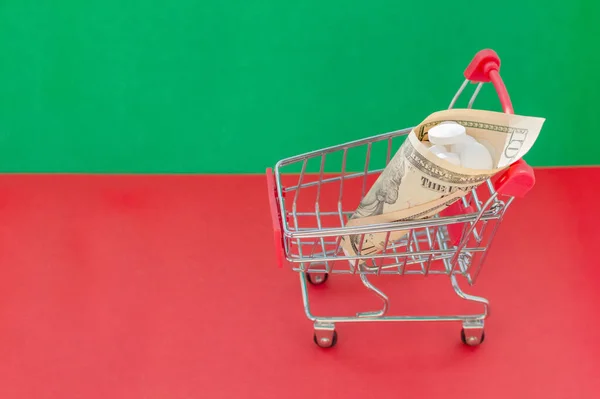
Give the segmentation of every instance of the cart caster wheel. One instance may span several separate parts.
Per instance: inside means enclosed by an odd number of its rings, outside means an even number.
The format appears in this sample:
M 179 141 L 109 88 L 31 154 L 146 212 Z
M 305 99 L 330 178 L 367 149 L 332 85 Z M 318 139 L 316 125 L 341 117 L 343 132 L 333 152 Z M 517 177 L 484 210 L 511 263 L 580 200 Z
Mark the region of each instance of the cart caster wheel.
M 313 285 L 319 285 L 325 283 L 328 279 L 328 273 L 306 273 L 306 278 L 309 283 Z
M 471 346 L 475 346 L 479 345 L 483 343 L 485 339 L 485 332 L 482 330 L 478 331 L 477 329 L 467 329 L 467 333 L 464 328 L 461 331 L 461 339 L 464 344 Z
M 322 348 L 331 348 L 335 346 L 337 342 L 337 331 L 333 330 L 331 336 L 328 336 L 323 334 L 319 334 L 319 332 L 315 332 L 314 337 L 314 341 L 316 345 Z

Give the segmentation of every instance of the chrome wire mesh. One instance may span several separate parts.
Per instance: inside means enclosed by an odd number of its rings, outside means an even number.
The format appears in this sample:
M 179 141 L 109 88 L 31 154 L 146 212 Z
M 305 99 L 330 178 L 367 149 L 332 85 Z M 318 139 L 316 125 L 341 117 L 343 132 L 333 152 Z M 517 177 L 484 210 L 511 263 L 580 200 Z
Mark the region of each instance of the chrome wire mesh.
M 428 219 L 363 226 L 346 227 L 346 222 L 377 177 L 388 163 L 411 129 L 411 128 L 327 148 L 282 160 L 276 165 L 275 173 L 283 223 L 284 247 L 287 260 L 292 263 L 294 270 L 339 274 L 458 275 L 466 277 L 470 284 L 474 283 L 498 226 L 512 198 L 503 198 L 496 193 L 492 183 L 488 180 L 459 200 L 466 212 L 450 216 L 436 215 Z M 351 234 L 363 237 L 375 233 L 386 233 L 385 248 L 382 252 L 366 256 L 350 256 L 345 254 L 341 246 L 342 238 Z M 390 240 L 391 233 L 396 231 L 408 231 L 402 238 L 394 241 Z M 361 170 L 348 170 L 348 164 L 362 164 Z M 450 231 L 461 233 L 454 238 Z

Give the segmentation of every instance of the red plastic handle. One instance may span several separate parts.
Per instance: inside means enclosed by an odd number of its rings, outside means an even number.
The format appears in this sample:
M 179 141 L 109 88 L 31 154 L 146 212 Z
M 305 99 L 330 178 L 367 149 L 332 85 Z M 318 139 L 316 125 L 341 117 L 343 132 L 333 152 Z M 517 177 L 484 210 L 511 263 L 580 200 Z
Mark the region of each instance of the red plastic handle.
M 271 167 L 266 169 L 267 186 L 270 208 L 274 237 L 274 241 L 278 268 L 283 268 L 283 261 L 285 257 L 284 252 L 284 245 L 282 231 L 282 221 L 277 192 L 275 178 Z
M 464 72 L 465 78 L 475 83 L 492 83 L 497 93 L 504 112 L 508 114 L 515 114 L 508 92 L 499 72 L 501 62 L 496 52 L 490 49 L 485 49 L 477 53 Z M 514 163 L 505 171 L 493 177 L 492 182 L 496 191 L 500 194 L 516 197 L 523 197 L 535 186 L 535 175 L 533 169 L 522 159 Z M 459 200 L 439 213 L 443 216 L 453 216 L 476 212 L 473 206 L 464 207 L 462 201 Z M 463 225 L 459 224 L 449 224 L 448 231 L 453 245 L 457 245 L 461 237 Z
M 494 178 L 492 182 L 496 191 L 500 194 L 521 198 L 525 196 L 535 185 L 535 174 L 532 168 L 523 160 L 521 159 L 514 163 L 502 174 Z
M 492 83 L 497 93 L 504 112 L 508 114 L 514 114 L 514 111 L 511 100 L 505 85 L 499 73 L 501 63 L 499 57 L 496 52 L 490 49 L 486 49 L 478 52 L 465 70 L 464 73 L 465 78 L 471 81 L 476 82 Z M 533 188 L 535 181 L 535 175 L 533 170 L 523 159 L 513 164 L 497 179 L 494 182 L 495 189 L 501 194 L 517 197 L 522 197 Z
M 478 52 L 465 70 L 464 73 L 465 78 L 473 82 L 482 83 L 491 82 L 496 90 L 505 113 L 513 114 L 514 112 L 511 100 L 504 83 L 499 73 L 500 65 L 501 64 L 500 59 L 496 52 L 490 49 L 486 49 Z

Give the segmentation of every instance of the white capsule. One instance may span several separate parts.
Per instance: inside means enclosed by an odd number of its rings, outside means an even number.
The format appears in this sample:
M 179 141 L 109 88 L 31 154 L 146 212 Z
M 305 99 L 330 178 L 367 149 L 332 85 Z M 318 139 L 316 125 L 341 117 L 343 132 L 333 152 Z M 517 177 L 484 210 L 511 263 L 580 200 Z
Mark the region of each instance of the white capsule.
M 432 145 L 429 149 L 431 152 L 437 155 L 440 153 L 443 153 L 448 152 L 448 148 L 446 146 L 440 145 Z
M 476 140 L 485 147 L 486 147 L 492 158 L 492 159 L 496 159 L 495 156 L 495 150 L 491 142 L 485 139 Z M 498 165 L 493 165 L 496 166 Z
M 448 152 L 443 152 L 435 154 L 440 158 L 443 159 L 455 165 L 459 166 L 461 165 L 461 161 L 458 155 L 454 153 Z
M 464 146 L 462 150 L 459 155 L 460 157 L 461 166 L 471 169 L 484 170 L 489 170 L 493 168 L 493 161 L 491 156 L 488 150 L 483 145 L 478 142 L 473 142 Z
M 460 142 L 466 134 L 466 130 L 464 126 L 454 122 L 449 122 L 445 123 L 442 123 L 433 127 L 428 131 L 428 135 L 429 141 L 434 144 L 443 145 L 451 145 Z
M 460 154 L 465 145 L 477 141 L 476 139 L 471 136 L 467 135 L 466 135 L 462 137 L 461 141 L 456 143 L 456 144 L 451 145 L 450 148 L 451 152 L 453 152 L 457 154 Z

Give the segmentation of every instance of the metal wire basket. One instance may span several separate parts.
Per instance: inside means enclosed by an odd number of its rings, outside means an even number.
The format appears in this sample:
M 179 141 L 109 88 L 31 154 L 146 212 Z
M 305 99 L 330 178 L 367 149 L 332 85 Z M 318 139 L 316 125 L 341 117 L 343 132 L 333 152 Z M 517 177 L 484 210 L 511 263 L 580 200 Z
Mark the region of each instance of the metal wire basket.
M 460 288 L 457 277 L 464 278 L 470 286 L 476 281 L 497 230 L 507 210 L 515 197 L 524 196 L 535 183 L 533 171 L 524 161 L 518 161 L 501 174 L 489 179 L 443 211 L 427 219 L 351 227 L 345 225 L 365 194 L 412 128 L 408 128 L 326 148 L 279 161 L 273 170 L 267 169 L 267 178 L 276 245 L 280 264 L 289 263 L 294 271 L 299 272 L 305 312 L 308 318 L 314 322 L 314 340 L 320 347 L 332 347 L 337 341 L 336 322 L 394 321 L 461 321 L 463 326 L 461 334 L 462 341 L 470 345 L 477 345 L 484 341 L 484 320 L 489 312 L 489 302 L 484 298 L 467 294 Z M 475 314 L 445 316 L 439 315 L 388 315 L 389 297 L 369 281 L 370 275 L 448 275 L 455 292 L 462 298 L 482 305 L 482 312 Z M 376 311 L 357 312 L 355 316 L 316 316 L 311 313 L 307 282 L 313 284 L 323 284 L 332 274 L 358 275 L 365 287 L 382 300 L 382 308 Z M 493 82 L 505 112 L 512 113 L 512 104 L 498 72 L 500 61 L 493 51 L 485 50 L 477 54 L 465 73 L 466 79 L 450 103 L 450 109 L 470 81 L 477 77 L 477 86 L 467 107 L 472 106 L 484 82 Z M 362 243 L 367 235 L 379 233 L 386 235 L 384 250 L 380 253 L 368 255 L 347 255 L 341 244 L 343 237 L 358 236 Z M 348 171 L 347 166 L 358 162 L 365 166 L 359 171 Z M 390 240 L 393 232 L 405 232 L 400 239 Z M 339 173 L 327 173 L 326 170 L 339 170 Z M 313 168 L 317 173 L 308 173 Z

